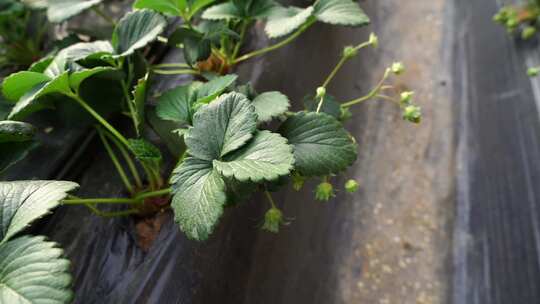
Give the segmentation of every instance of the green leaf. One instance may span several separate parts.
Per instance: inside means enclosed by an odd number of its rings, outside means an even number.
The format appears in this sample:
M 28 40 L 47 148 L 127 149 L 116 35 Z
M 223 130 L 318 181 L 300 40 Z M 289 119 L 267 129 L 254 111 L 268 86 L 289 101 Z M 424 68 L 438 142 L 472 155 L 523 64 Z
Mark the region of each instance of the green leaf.
M 221 4 L 215 5 L 205 10 L 202 15 L 202 19 L 213 20 L 221 20 L 238 19 L 242 18 L 241 12 L 238 11 L 234 4 L 230 2 L 226 2 Z
M 275 10 L 276 12 L 271 15 L 268 19 L 267 23 L 265 27 L 265 31 L 270 38 L 276 38 L 284 36 L 290 34 L 304 24 L 312 15 L 314 10 L 312 6 L 302 9 L 296 7 L 282 8 Z
M 186 85 L 177 87 L 166 92 L 159 97 L 156 112 L 159 117 L 164 120 L 176 121 L 180 123 L 191 124 L 191 108 L 196 92 L 195 86 L 191 85 Z
M 47 0 L 47 15 L 50 22 L 59 23 L 64 21 L 71 17 L 76 15 L 89 8 L 98 4 L 102 2 L 102 0 Z
M 35 134 L 36 130 L 33 126 L 27 123 L 22 122 L 5 120 L 6 121 L 0 121 L 0 143 L 9 142 L 20 142 L 32 140 Z
M 197 95 L 197 102 L 200 103 L 206 104 L 210 102 L 232 85 L 233 85 L 237 78 L 237 75 L 233 74 L 217 77 L 207 82 L 202 84 L 196 91 Z
M 119 21 L 114 31 L 112 41 L 118 56 L 126 56 L 131 54 L 136 50 L 145 46 L 152 41 L 156 39 L 159 34 L 163 31 L 166 25 L 166 19 L 158 13 L 148 10 L 138 10 L 127 14 Z
M 157 168 L 161 165 L 162 157 L 160 150 L 155 146 L 147 141 L 143 139 L 129 139 L 128 142 L 130 149 L 138 160 L 145 164 L 149 165 L 153 168 Z
M 63 250 L 57 247 L 58 245 L 53 242 L 47 242 L 43 236 L 24 236 L 2 244 L 0 244 L 0 303 L 41 303 L 58 304 L 71 303 L 73 295 L 70 289 L 72 278 L 69 272 L 70 264 L 69 260 L 62 258 L 63 254 Z
M 328 114 L 311 112 L 300 112 L 290 117 L 280 127 L 279 132 L 288 139 L 290 144 L 294 146 L 295 168 L 301 175 L 308 177 L 311 176 L 319 176 L 337 173 L 345 169 L 353 163 L 356 159 L 356 146 L 342 125 L 334 118 Z
M 24 159 L 32 149 L 34 149 L 38 144 L 34 141 L 26 141 L 22 142 L 6 142 L 0 143 L 0 174 L 16 163 Z
M 235 6 L 242 16 L 242 17 L 246 19 L 250 18 L 255 19 L 260 19 L 265 18 L 273 14 L 275 9 L 280 7 L 275 1 L 271 0 L 232 0 Z
M 180 9 L 179 4 L 180 1 L 174 0 L 138 0 L 133 4 L 133 8 L 138 9 L 149 9 L 154 10 L 161 13 L 168 14 L 175 16 L 181 16 L 182 12 Z
M 106 54 L 112 54 L 114 51 L 112 45 L 107 41 L 95 41 L 93 42 L 82 42 L 71 45 L 59 51 L 58 53 L 43 72 L 46 75 L 53 78 L 66 71 L 66 66 L 80 60 L 96 57 L 96 55 L 102 56 Z
M 36 142 L 33 140 L 36 130 L 32 125 L 26 123 L 14 121 L 0 121 L 0 173 L 6 170 L 7 168 L 26 157 L 29 151 L 36 146 Z
M 343 25 L 360 26 L 369 24 L 370 20 L 369 18 L 355 1 L 349 0 L 321 0 L 316 3 L 314 13 L 318 20 L 327 23 L 339 25 Z
M 8 117 L 9 119 L 18 120 L 26 116 L 47 106 L 44 102 L 40 102 L 40 98 L 48 94 L 57 93 L 70 93 L 71 91 L 69 84 L 69 79 L 68 72 L 64 72 L 64 73 L 48 82 L 37 85 L 24 95 L 19 100 L 13 108 Z
M 157 116 L 155 108 L 148 105 L 145 110 L 148 123 L 152 129 L 166 145 L 170 153 L 177 156 L 182 154 L 185 149 L 184 139 L 173 132 L 182 126 L 182 125 L 173 121 L 163 120 Z
M 42 58 L 35 62 L 29 67 L 28 71 L 40 73 L 44 73 L 44 72 L 49 65 L 50 65 L 54 58 L 54 56 L 49 56 Z
M 69 75 L 69 81 L 70 87 L 74 90 L 72 91 L 78 92 L 80 86 L 83 81 L 95 75 L 100 73 L 107 72 L 115 71 L 115 68 L 109 67 L 96 67 L 91 69 L 87 69 L 75 72 Z
M 51 79 L 49 77 L 40 73 L 27 71 L 23 71 L 12 74 L 3 81 L 2 92 L 8 101 L 16 102 L 25 94 L 33 88 L 38 85 L 49 81 Z
M 76 183 L 63 181 L 16 181 L 14 182 L 0 182 L 0 210 L 2 210 L 0 218 L 0 241 L 4 242 L 27 227 L 34 221 L 50 213 L 52 209 L 58 206 L 61 200 L 67 196 L 67 192 L 74 190 L 79 186 Z
M 201 9 L 211 4 L 217 0 L 193 0 L 190 5 L 188 17 L 191 18 Z
M 285 113 L 289 109 L 290 105 L 288 97 L 281 93 L 276 91 L 266 92 L 259 95 L 252 101 L 253 106 L 255 107 L 255 111 L 258 117 L 258 122 L 267 122 Z
M 139 79 L 132 93 L 134 99 L 128 102 L 131 102 L 135 110 L 135 114 L 134 119 L 138 135 L 140 134 L 144 121 L 144 109 L 146 101 L 147 93 L 148 73 L 143 78 Z
M 224 176 L 235 179 L 242 182 L 247 181 L 259 182 L 265 180 L 267 181 L 274 180 L 281 176 L 286 175 L 293 169 L 294 159 L 291 146 L 287 144 L 287 140 L 278 134 L 267 131 L 259 131 L 251 141 L 238 150 L 224 157 L 223 161 L 217 160 L 213 161 L 214 168 Z
M 212 167 L 211 162 L 190 157 L 187 157 L 179 167 L 174 170 L 171 180 L 174 196 L 171 204 L 175 214 L 175 221 L 179 224 L 181 229 L 190 239 L 201 240 L 205 240 L 212 232 L 223 212 L 223 207 L 226 201 L 225 186 L 224 181 Z
M 199 61 L 207 59 L 211 53 L 211 41 L 205 38 L 203 33 L 199 32 L 198 30 L 182 27 L 180 27 L 174 31 L 172 35 L 169 37 L 168 44 L 172 46 L 176 46 L 183 43 L 183 51 L 186 62 L 190 64 L 193 64 Z
M 221 157 L 237 149 L 243 145 L 253 137 L 253 133 L 256 129 L 256 115 L 250 102 L 242 95 L 234 92 L 223 95 L 213 102 L 200 108 L 195 114 L 193 118 L 193 126 L 185 137 L 185 141 L 190 155 L 202 159 L 210 161 Z

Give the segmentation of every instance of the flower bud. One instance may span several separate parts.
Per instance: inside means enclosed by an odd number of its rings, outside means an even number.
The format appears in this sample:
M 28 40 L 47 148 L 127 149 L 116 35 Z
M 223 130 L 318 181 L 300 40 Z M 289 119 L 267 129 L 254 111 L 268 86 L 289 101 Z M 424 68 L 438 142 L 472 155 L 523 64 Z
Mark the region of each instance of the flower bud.
M 304 177 L 299 174 L 295 172 L 292 176 L 292 179 L 293 189 L 297 191 L 300 191 L 303 186 L 305 182 L 305 177 Z
M 322 182 L 322 183 L 318 185 L 316 189 L 315 198 L 320 201 L 327 201 L 332 197 L 334 196 L 334 192 L 332 184 L 331 184 L 327 182 Z
M 357 191 L 359 187 L 359 185 L 357 181 L 353 179 L 349 179 L 345 184 L 345 188 L 347 192 L 352 193 L 353 193 Z
M 318 87 L 316 90 L 316 98 L 321 98 L 325 96 L 326 95 L 326 91 L 325 87 Z
M 401 62 L 396 62 L 392 64 L 391 69 L 392 72 L 397 75 L 401 75 L 405 70 L 405 67 L 403 63 Z
M 413 95 L 414 97 L 414 92 L 412 91 L 405 91 L 400 94 L 400 103 L 403 105 L 410 105 L 412 101 Z
M 527 70 L 527 73 L 529 77 L 535 77 L 539 75 L 540 73 L 540 68 L 538 67 L 532 67 Z
M 378 44 L 379 40 L 378 42 L 378 37 L 375 33 L 371 33 L 369 37 L 369 41 L 368 41 L 374 48 L 378 48 L 379 42 Z
M 403 115 L 403 119 L 414 123 L 420 123 L 422 114 L 421 113 L 421 108 L 415 105 L 409 105 L 404 108 Z
M 343 57 L 350 58 L 351 58 L 357 55 L 359 50 L 352 46 L 346 46 L 343 50 Z
M 537 31 L 535 27 L 531 26 L 528 26 L 524 28 L 521 33 L 521 37 L 523 40 L 527 40 L 531 38 L 535 35 Z
M 280 225 L 284 223 L 282 212 L 278 209 L 274 207 L 270 208 L 265 214 L 265 217 L 264 222 L 262 228 L 264 230 L 275 233 L 278 233 Z
M 342 122 L 344 122 L 348 120 L 352 117 L 352 115 L 351 111 L 347 108 L 340 108 L 340 113 L 339 120 Z

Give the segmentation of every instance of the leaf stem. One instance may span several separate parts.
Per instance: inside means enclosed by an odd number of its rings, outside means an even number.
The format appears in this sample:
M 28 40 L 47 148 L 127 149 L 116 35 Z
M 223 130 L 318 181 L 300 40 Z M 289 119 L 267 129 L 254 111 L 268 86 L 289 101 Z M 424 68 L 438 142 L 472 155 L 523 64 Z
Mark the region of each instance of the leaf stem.
M 270 203 L 272 208 L 276 208 L 276 205 L 270 193 L 266 188 L 265 191 L 264 191 L 267 198 Z
M 348 108 L 356 104 L 358 104 L 370 99 L 376 96 L 386 80 L 389 76 L 391 71 L 389 70 L 391 69 L 387 69 L 385 72 L 383 77 L 379 82 L 376 87 L 371 90 L 368 94 L 359 98 L 346 102 L 341 105 L 342 108 Z
M 113 163 L 123 182 L 128 192 L 133 193 L 133 187 L 129 181 L 126 174 L 108 142 L 103 133 L 104 133 L 99 126 L 97 128 L 98 134 L 104 145 Z
M 240 34 L 240 37 L 235 46 L 234 51 L 233 49 L 232 60 L 234 61 L 238 55 L 239 52 L 242 44 L 243 44 L 247 30 L 249 24 L 249 20 L 243 20 L 242 22 Z
M 152 66 L 152 68 L 156 68 L 157 69 L 162 68 L 179 67 L 189 68 L 190 67 L 188 64 L 184 63 L 160 63 L 162 64 L 157 64 Z
M 100 115 L 81 98 L 77 95 L 72 93 L 72 94 L 67 95 L 70 97 L 74 99 L 102 125 L 123 144 L 129 147 L 127 139 L 122 135 L 111 125 Z
M 310 27 L 312 25 L 316 22 L 316 18 L 311 18 L 295 32 L 289 36 L 285 39 L 273 45 L 248 53 L 237 58 L 231 63 L 236 64 L 241 62 L 274 50 L 284 46 L 294 40 Z
M 321 87 L 326 88 L 335 76 L 345 63 L 346 62 L 354 56 L 347 56 L 347 55 L 343 53 L 340 59 L 329 75 L 327 77 L 321 86 Z M 371 45 L 372 43 L 368 41 L 366 41 L 354 47 L 350 52 L 354 53 L 361 49 Z M 319 102 L 317 109 L 317 114 L 320 110 L 324 102 L 324 95 Z
M 133 123 L 134 128 L 137 135 L 138 136 L 140 136 L 140 134 L 138 126 L 138 115 L 131 98 L 127 88 L 127 86 L 124 80 L 122 80 L 121 83 L 122 88 L 124 96 L 130 112 L 130 116 Z
M 138 188 L 141 189 L 143 186 L 142 182 L 134 163 L 130 155 L 122 144 L 113 136 L 107 132 L 104 132 L 104 135 L 111 140 L 120 151 L 128 166 Z
M 103 10 L 96 6 L 93 6 L 92 9 L 95 13 L 101 17 L 113 26 L 113 27 L 116 26 L 116 23 L 113 18 L 106 14 Z
M 172 75 L 189 74 L 196 75 L 200 74 L 198 71 L 190 69 L 169 70 L 167 70 L 155 69 L 151 71 L 155 72 L 153 73 L 164 75 Z
M 167 188 L 156 191 L 144 192 L 139 194 L 133 198 L 90 198 L 84 199 L 73 196 L 68 196 L 71 198 L 62 200 L 62 204 L 69 205 L 92 204 L 134 204 L 143 202 L 147 198 L 160 196 L 167 195 L 171 193 L 171 188 Z

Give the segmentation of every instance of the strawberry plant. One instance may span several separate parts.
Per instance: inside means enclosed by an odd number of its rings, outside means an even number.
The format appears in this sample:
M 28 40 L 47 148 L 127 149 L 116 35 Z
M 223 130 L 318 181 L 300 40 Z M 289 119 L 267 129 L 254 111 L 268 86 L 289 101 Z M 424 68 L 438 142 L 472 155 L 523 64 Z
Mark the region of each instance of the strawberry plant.
M 378 38 L 372 33 L 366 42 L 345 47 L 335 66 L 317 87 L 306 91 L 303 111 L 291 111 L 289 97 L 278 91 L 258 92 L 249 84 L 242 84 L 234 71 L 237 65 L 287 45 L 317 22 L 348 26 L 366 26 L 370 21 L 358 4 L 350 0 L 318 0 L 307 8 L 285 7 L 271 0 L 236 0 L 217 3 L 211 0 L 136 0 L 133 10 L 117 21 L 111 39 L 76 43 L 34 64 L 27 70 L 8 75 L 2 83 L 2 94 L 8 105 L 6 120 L 0 122 L 0 173 L 21 159 L 36 145 L 35 128 L 22 120 L 41 110 L 73 105 L 83 110 L 92 117 L 99 137 L 126 189 L 127 197 L 99 198 L 83 198 L 67 193 L 78 187 L 74 182 L 52 181 L 20 181 L 0 183 L 1 228 L 3 232 L 0 252 L 7 257 L 0 262 L 0 302 L 16 301 L 63 303 L 70 300 L 68 267 L 56 246 L 40 237 L 19 236 L 24 227 L 59 205 L 83 205 L 97 215 L 106 217 L 135 215 L 142 217 L 170 208 L 179 227 L 189 239 L 203 241 L 211 235 L 224 211 L 247 198 L 255 191 L 263 191 L 270 206 L 264 216 L 263 229 L 276 233 L 285 220 L 270 193 L 290 183 L 298 191 L 309 178 L 321 180 L 315 191 L 315 199 L 327 202 L 334 194 L 333 177 L 349 168 L 357 158 L 357 143 L 343 125 L 352 115 L 350 108 L 370 100 L 387 100 L 402 109 L 403 118 L 413 123 L 421 122 L 421 110 L 413 101 L 413 92 L 402 91 L 391 85 L 390 78 L 404 74 L 404 65 L 396 62 L 384 71 L 380 80 L 366 95 L 340 103 L 327 89 L 344 64 L 365 48 L 378 46 Z M 161 134 L 165 143 L 172 137 L 183 142 L 183 148 L 174 155 L 175 169 L 165 172 L 164 160 L 167 155 L 143 136 L 149 124 L 161 125 L 166 123 L 176 126 Z M 154 96 L 148 94 L 154 74 L 193 74 L 193 80 Z M 182 50 L 186 62 L 155 64 L 151 61 L 152 42 L 157 41 Z M 265 33 L 276 42 L 257 50 L 248 50 L 245 45 L 257 21 L 265 21 Z M 57 3 L 80 3 L 76 8 L 63 10 L 63 20 L 100 1 L 62 1 Z M 128 130 L 118 128 L 113 118 L 115 113 L 125 114 L 131 121 Z M 184 22 L 165 37 L 165 27 L 174 16 Z M 122 211 L 108 212 L 99 207 L 106 204 L 126 204 Z M 343 187 L 349 193 L 360 188 L 356 181 L 350 179 Z M 23 281 L 42 270 L 42 281 Z M 50 253 L 37 258 L 31 253 L 37 250 Z M 154 108 L 147 101 L 155 98 L 158 105 Z M 30 265 L 23 271 L 15 271 L 23 265 Z M 49 18 L 56 12 L 49 7 Z M 107 90 L 106 98 L 98 93 Z M 48 0 L 49 6 L 57 2 Z
M 540 28 L 540 0 L 529 0 L 526 4 L 520 5 L 509 5 L 502 7 L 494 17 L 494 21 L 505 27 L 510 34 L 518 33 L 521 39 L 528 40 L 536 37 L 537 33 Z M 532 77 L 536 76 L 540 74 L 540 67 L 531 67 L 527 70 L 527 74 Z

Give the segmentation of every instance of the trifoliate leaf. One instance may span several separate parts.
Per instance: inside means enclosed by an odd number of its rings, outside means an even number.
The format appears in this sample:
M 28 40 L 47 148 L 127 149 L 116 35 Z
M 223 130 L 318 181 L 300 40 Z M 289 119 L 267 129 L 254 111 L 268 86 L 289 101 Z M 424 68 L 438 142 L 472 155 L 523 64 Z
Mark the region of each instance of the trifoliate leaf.
M 230 86 L 233 85 L 237 78 L 237 75 L 233 74 L 217 77 L 207 82 L 202 84 L 196 91 L 197 95 L 197 102 L 205 104 L 213 100 Z
M 166 120 L 175 121 L 180 123 L 191 124 L 191 115 L 192 117 L 191 108 L 192 104 L 195 98 L 195 86 L 191 85 L 187 85 L 183 86 L 180 86 L 170 90 L 161 95 L 158 100 L 158 104 L 156 109 L 156 113 L 161 119 Z
M 118 56 L 126 56 L 131 54 L 136 50 L 145 46 L 152 41 L 156 39 L 159 34 L 163 31 L 166 25 L 166 19 L 161 15 L 155 12 L 148 10 L 139 10 L 126 14 L 118 23 L 113 34 L 113 45 Z
M 292 170 L 294 162 L 291 146 L 287 144 L 287 140 L 278 134 L 267 131 L 259 131 L 251 141 L 237 151 L 231 153 L 223 158 L 223 160 L 214 160 L 213 163 L 216 170 L 226 177 L 232 177 L 239 181 L 248 181 L 259 182 L 265 180 L 269 181 L 274 180 L 281 176 L 286 175 Z
M 27 123 L 22 122 L 5 120 L 6 121 L 0 121 L 0 143 L 11 142 L 22 142 L 32 140 L 36 131 L 36 129 L 31 125 Z
M 221 4 L 215 5 L 205 10 L 202 15 L 202 19 L 213 20 L 221 20 L 238 19 L 242 18 L 241 11 L 240 13 L 232 2 L 227 2 Z
M 85 10 L 102 2 L 102 0 L 47 0 L 47 15 L 50 22 L 59 23 L 64 21 L 71 17 L 76 15 Z
M 222 214 L 224 205 L 226 201 L 225 186 L 224 182 L 217 172 L 212 167 L 211 162 L 190 157 L 187 157 L 179 167 L 174 170 L 171 180 L 174 195 L 171 205 L 175 214 L 175 221 L 179 224 L 181 229 L 190 239 L 201 240 L 205 240 L 212 232 Z
M 185 141 L 190 155 L 202 159 L 210 161 L 221 157 L 237 149 L 243 145 L 253 137 L 253 133 L 256 129 L 256 115 L 250 101 L 240 94 L 232 92 L 221 96 L 216 100 L 211 103 L 200 108 L 195 114 L 193 118 L 193 126 L 185 137 Z
M 319 21 L 332 24 L 344 25 L 359 26 L 369 24 L 369 18 L 355 1 L 351 0 L 321 0 L 316 2 L 314 14 Z
M 255 111 L 258 117 L 258 122 L 267 122 L 278 116 L 283 114 L 287 111 L 290 106 L 289 100 L 287 96 L 281 93 L 276 91 L 266 92 L 259 95 L 252 101 L 253 106 L 255 107 Z
M 288 139 L 290 144 L 294 146 L 295 168 L 302 176 L 319 176 L 333 174 L 337 173 L 345 169 L 355 161 L 357 155 L 355 145 L 342 125 L 334 118 L 328 114 L 311 112 L 299 112 L 293 116 L 289 117 L 280 128 L 278 132 Z
M 40 97 L 54 93 L 72 93 L 69 84 L 69 77 L 67 72 L 64 73 L 48 82 L 39 84 L 22 96 L 13 108 L 8 117 L 9 119 L 18 120 L 30 114 L 48 106 L 44 103 L 40 101 Z
M 80 86 L 83 81 L 97 74 L 105 72 L 111 72 L 115 70 L 115 68 L 109 67 L 94 67 L 96 68 L 82 70 L 80 71 L 73 72 L 73 73 L 69 75 L 69 84 L 71 88 L 72 88 L 74 92 L 78 92 Z
M 37 219 L 42 217 L 51 212 L 52 209 L 59 205 L 60 201 L 66 197 L 68 192 L 73 190 L 79 186 L 76 183 L 63 181 L 17 181 L 13 182 L 0 182 L 0 208 L 1 212 L 0 221 L 0 240 L 5 241 L 24 229 Z
M 2 87 L 2 92 L 8 101 L 16 102 L 25 94 L 33 88 L 38 85 L 49 81 L 51 79 L 49 77 L 41 73 L 35 72 L 26 71 L 22 71 L 12 74 L 4 79 Z
M 182 12 L 178 3 L 182 1 L 172 0 L 138 0 L 133 4 L 133 8 L 138 9 L 149 9 L 165 14 L 169 14 L 175 16 L 181 16 Z
M 47 242 L 43 236 L 29 237 L 31 236 L 25 236 L 0 244 L 0 303 L 38 303 L 61 304 L 71 303 L 74 294 L 70 291 L 71 279 L 69 272 L 70 264 L 69 260 L 62 258 L 63 254 L 62 249 L 57 248 L 57 244 L 53 242 Z
M 307 21 L 312 15 L 314 10 L 312 6 L 302 9 L 294 7 L 275 9 L 276 12 L 269 16 L 267 23 L 265 27 L 265 31 L 270 38 L 277 38 L 291 33 L 297 29 Z

